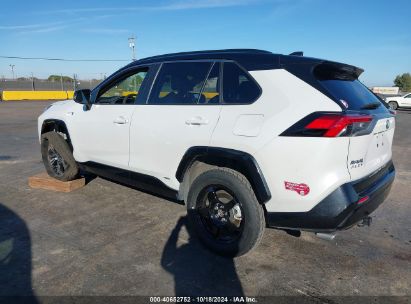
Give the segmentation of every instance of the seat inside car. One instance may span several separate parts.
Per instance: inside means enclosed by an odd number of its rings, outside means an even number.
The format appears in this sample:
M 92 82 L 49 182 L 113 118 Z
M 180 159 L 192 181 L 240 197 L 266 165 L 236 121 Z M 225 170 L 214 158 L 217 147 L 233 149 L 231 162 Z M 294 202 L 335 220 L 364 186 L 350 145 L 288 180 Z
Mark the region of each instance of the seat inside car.
M 171 103 L 186 104 L 192 104 L 195 98 L 194 94 L 190 92 L 194 86 L 193 83 L 184 77 L 178 76 L 174 76 L 171 80 L 171 87 L 172 91 L 164 97 L 162 98 L 163 102 L 167 104 Z
M 213 97 L 207 100 L 207 99 L 203 92 L 202 97 L 203 95 L 205 100 L 204 103 L 209 104 L 219 104 L 220 100 L 220 93 L 219 95 L 220 89 L 220 80 L 218 76 L 217 78 L 215 92 L 208 92 L 211 93 L 215 93 L 217 94 Z

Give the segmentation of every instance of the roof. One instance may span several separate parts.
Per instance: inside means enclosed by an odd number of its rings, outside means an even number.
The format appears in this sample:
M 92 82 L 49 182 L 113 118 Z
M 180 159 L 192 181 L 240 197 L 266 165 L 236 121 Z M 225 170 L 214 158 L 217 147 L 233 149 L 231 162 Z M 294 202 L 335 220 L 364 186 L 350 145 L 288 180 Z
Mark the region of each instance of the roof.
M 213 50 L 199 51 L 175 53 L 167 54 L 144 58 L 136 61 L 135 61 L 127 66 L 158 63 L 166 61 L 185 60 L 205 60 L 203 59 L 232 60 L 236 61 L 241 65 L 248 70 L 272 69 L 279 67 L 279 54 L 275 54 L 268 51 L 255 49 L 225 49 L 221 50 Z
M 296 52 L 289 55 L 276 54 L 268 51 L 256 49 L 223 49 L 221 50 L 211 50 L 173 53 L 149 57 L 138 60 L 131 63 L 124 68 L 138 65 L 159 63 L 167 61 L 186 60 L 203 60 L 207 59 L 224 60 L 232 60 L 238 63 L 248 71 L 259 70 L 264 70 L 284 68 L 284 66 L 295 65 L 293 66 L 310 65 L 314 65 L 322 63 L 332 64 L 338 66 L 345 66 L 346 68 L 355 69 L 357 74 L 360 75 L 363 70 L 353 66 L 316 58 L 301 56 L 302 52 Z

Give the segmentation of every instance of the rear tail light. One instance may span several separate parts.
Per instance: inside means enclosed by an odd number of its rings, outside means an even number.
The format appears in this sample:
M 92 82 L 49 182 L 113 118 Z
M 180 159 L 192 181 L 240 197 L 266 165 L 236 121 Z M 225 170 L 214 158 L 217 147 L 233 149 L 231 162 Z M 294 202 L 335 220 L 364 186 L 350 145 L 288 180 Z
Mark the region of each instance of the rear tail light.
M 352 114 L 330 113 L 313 113 L 303 119 L 281 134 L 283 136 L 300 136 L 323 137 L 358 136 L 368 134 L 372 131 L 371 125 L 374 118 L 370 115 Z
M 359 199 L 357 203 L 360 204 L 365 203 L 367 200 L 368 202 L 369 196 L 365 196 L 363 197 L 362 197 Z
M 368 115 L 324 115 L 315 119 L 304 127 L 307 129 L 324 130 L 323 137 L 335 137 L 347 135 L 354 135 L 368 128 L 369 125 L 372 120 L 372 117 Z

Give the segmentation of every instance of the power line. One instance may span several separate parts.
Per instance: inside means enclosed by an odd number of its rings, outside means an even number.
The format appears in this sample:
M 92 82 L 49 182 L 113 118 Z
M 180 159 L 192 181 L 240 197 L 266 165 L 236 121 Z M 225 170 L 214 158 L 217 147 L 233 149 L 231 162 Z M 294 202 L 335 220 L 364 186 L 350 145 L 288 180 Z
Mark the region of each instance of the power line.
M 57 61 L 61 61 L 80 62 L 130 62 L 130 60 L 120 59 L 70 59 L 54 58 L 34 57 L 29 57 L 9 56 L 4 56 L 0 55 L 0 58 L 11 59 L 33 60 L 38 60 Z

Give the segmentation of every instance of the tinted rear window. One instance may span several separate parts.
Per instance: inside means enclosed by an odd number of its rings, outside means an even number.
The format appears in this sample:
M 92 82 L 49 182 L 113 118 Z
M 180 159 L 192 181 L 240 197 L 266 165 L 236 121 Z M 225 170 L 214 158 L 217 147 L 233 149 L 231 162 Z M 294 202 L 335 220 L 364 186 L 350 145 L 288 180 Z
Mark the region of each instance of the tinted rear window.
M 228 62 L 230 63 L 224 63 L 223 68 L 223 102 L 227 104 L 248 104 L 253 102 L 260 96 L 261 92 L 260 88 L 256 83 L 245 71 L 240 68 L 237 64 Z
M 373 103 L 380 103 L 380 100 L 366 87 L 358 80 L 351 80 L 331 79 L 326 80 L 318 80 L 332 96 L 341 103 L 346 106 L 348 105 L 347 110 L 359 110 L 368 104 Z

